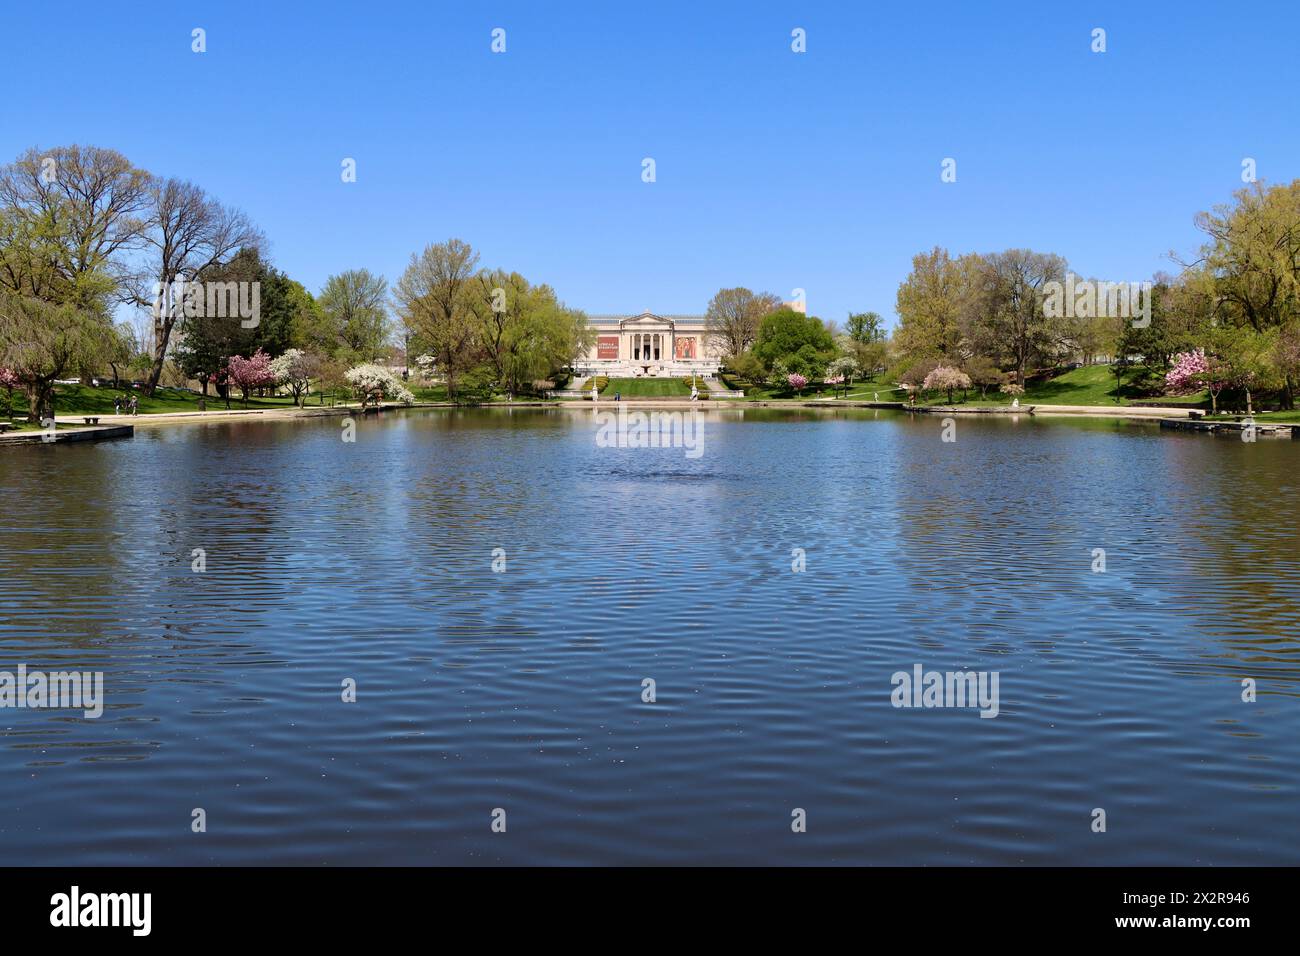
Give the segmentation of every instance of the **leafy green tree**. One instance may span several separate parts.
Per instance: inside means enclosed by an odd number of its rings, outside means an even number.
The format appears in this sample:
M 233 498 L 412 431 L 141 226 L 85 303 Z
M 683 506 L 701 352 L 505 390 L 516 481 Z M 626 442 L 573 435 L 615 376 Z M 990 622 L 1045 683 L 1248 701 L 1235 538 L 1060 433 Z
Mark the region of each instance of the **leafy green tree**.
M 136 279 L 130 258 L 142 243 L 152 177 L 115 150 L 74 145 L 27 151 L 13 163 L 0 169 L 0 287 L 58 305 L 66 304 L 107 321 L 113 303 L 131 300 Z
M 468 305 L 477 327 L 476 336 L 494 382 L 513 394 L 532 387 L 534 381 L 545 379 L 570 364 L 593 344 L 595 336 L 582 312 L 565 308 L 549 285 L 534 285 L 518 273 L 498 269 L 481 271 L 469 285 Z
M 981 400 L 987 400 L 987 388 L 1001 385 L 1006 379 L 1005 373 L 988 356 L 976 355 L 967 360 L 962 368 L 973 384 L 981 389 Z
M 1300 382 L 1300 320 L 1290 324 L 1280 330 L 1275 352 L 1275 363 L 1283 382 L 1283 407 L 1289 409 L 1294 408 L 1294 398 L 1297 386 Z
M 388 285 L 385 279 L 364 269 L 346 271 L 329 277 L 317 300 L 324 327 L 329 330 L 334 338 L 358 364 L 372 361 L 381 356 L 392 331 L 392 326 L 387 307 Z
M 835 356 L 835 345 L 832 335 L 820 319 L 786 308 L 765 315 L 760 324 L 753 352 L 766 369 L 772 369 L 775 363 L 781 362 L 789 374 L 799 374 L 809 379 L 821 376 L 827 365 Z
M 763 364 L 751 350 L 746 351 L 727 360 L 726 369 L 728 373 L 743 382 L 759 383 L 764 380 L 766 372 Z
M 850 313 L 846 324 L 846 328 L 849 336 L 855 343 L 868 344 L 883 341 L 885 337 L 885 332 L 883 320 L 879 314 L 874 312 Z
M 1206 286 L 1216 302 L 1219 316 L 1234 325 L 1247 325 L 1259 333 L 1300 319 L 1300 179 L 1287 185 L 1267 186 L 1261 182 L 1235 192 L 1234 202 L 1197 215 L 1196 224 L 1208 237 L 1192 277 Z
M 183 316 L 182 327 L 186 335 L 194 334 L 220 344 L 224 357 L 234 354 L 250 355 L 260 349 L 273 356 L 281 354 L 294 345 L 301 330 L 315 322 L 315 304 L 312 296 L 302 285 L 271 265 L 256 247 L 243 247 L 227 261 L 211 265 L 199 275 L 202 283 L 259 283 L 259 313 L 256 325 L 246 328 L 240 317 L 207 315 L 206 307 L 200 316 Z
M 1244 392 L 1248 413 L 1253 413 L 1253 395 L 1281 387 L 1282 379 L 1275 357 L 1280 331 L 1275 328 L 1260 332 L 1249 326 L 1218 328 L 1212 338 L 1212 353 L 1218 362 L 1220 377 L 1231 386 Z
M 115 333 L 100 317 L 71 304 L 57 305 L 34 298 L 0 290 L 0 366 L 11 369 L 28 399 L 28 422 L 38 423 L 43 415 L 53 415 L 54 382 L 72 370 L 88 367 L 113 348 Z
M 430 244 L 421 253 L 413 255 L 395 290 L 401 319 L 416 340 L 436 358 L 438 371 L 446 378 L 449 399 L 456 401 L 458 376 L 482 361 L 482 352 L 478 338 L 480 324 L 471 307 L 472 283 L 479 257 L 469 244 L 457 239 L 452 239 L 444 243 Z
M 960 323 L 969 290 L 966 264 L 952 259 L 946 249 L 935 247 L 928 252 L 914 255 L 912 271 L 900 286 L 896 298 L 896 311 L 900 320 L 893 340 L 904 364 L 911 364 L 922 359 L 947 359 L 958 355 L 962 336 Z

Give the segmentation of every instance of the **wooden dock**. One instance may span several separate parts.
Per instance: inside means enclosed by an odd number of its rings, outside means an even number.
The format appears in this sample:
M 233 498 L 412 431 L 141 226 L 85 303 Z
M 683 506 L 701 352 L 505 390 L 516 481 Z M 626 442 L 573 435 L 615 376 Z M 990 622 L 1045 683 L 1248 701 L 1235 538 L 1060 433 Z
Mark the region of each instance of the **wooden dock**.
M 1239 436 L 1248 426 L 1239 421 L 1209 421 L 1202 419 L 1178 419 L 1160 418 L 1159 422 L 1160 428 L 1216 434 L 1235 434 Z M 1282 423 L 1268 422 L 1257 422 L 1254 426 L 1256 436 L 1266 436 L 1283 438 L 1300 439 L 1300 426 Z
M 103 425 L 82 427 L 57 429 L 52 432 L 45 430 L 38 430 L 11 432 L 0 435 L 0 446 L 24 444 L 50 444 L 100 440 L 131 437 L 134 433 L 134 425 Z

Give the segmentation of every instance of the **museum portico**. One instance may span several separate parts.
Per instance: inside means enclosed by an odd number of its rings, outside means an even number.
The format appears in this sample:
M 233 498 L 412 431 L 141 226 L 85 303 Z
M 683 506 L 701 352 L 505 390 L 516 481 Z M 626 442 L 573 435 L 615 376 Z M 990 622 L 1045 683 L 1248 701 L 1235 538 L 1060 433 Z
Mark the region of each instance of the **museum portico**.
M 644 377 L 710 375 L 717 371 L 721 361 L 709 344 L 703 316 L 659 315 L 646 311 L 634 316 L 604 315 L 589 316 L 589 321 L 597 336 L 593 348 L 575 363 L 577 373 L 618 377 Z

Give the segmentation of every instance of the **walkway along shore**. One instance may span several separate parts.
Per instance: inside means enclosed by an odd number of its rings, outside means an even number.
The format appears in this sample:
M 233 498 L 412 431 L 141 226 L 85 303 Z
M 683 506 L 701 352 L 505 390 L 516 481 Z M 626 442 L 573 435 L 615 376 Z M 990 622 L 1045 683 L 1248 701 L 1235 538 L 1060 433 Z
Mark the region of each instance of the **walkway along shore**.
M 154 413 L 138 415 L 56 415 L 55 424 L 60 427 L 51 433 L 43 429 L 17 431 L 0 434 L 0 446 L 7 444 L 48 444 L 132 437 L 137 426 L 216 422 L 253 418 L 257 420 L 279 420 L 322 417 L 344 417 L 360 413 L 361 405 L 338 404 L 333 406 L 299 408 L 295 407 L 251 409 L 220 409 L 208 411 Z M 416 403 L 412 405 L 386 403 L 380 406 L 379 411 L 392 411 L 410 408 L 433 407 L 459 407 L 449 403 Z M 96 424 L 87 423 L 87 418 L 95 420 Z M 531 404 L 546 405 L 551 403 L 537 402 Z
M 19 431 L 0 434 L 0 446 L 8 444 L 16 445 L 25 444 L 50 444 L 132 437 L 134 433 L 134 425 L 89 425 L 81 427 L 58 429 L 52 432 L 44 429 Z
M 659 410 L 742 411 L 747 408 L 776 409 L 826 408 L 881 409 L 931 415 L 1006 415 L 1119 418 L 1134 421 L 1158 422 L 1162 428 L 1191 430 L 1209 433 L 1239 431 L 1244 427 L 1239 422 L 1209 422 L 1191 416 L 1201 410 L 1182 407 L 1139 407 L 1067 405 L 981 406 L 907 406 L 903 403 L 829 399 L 748 400 L 624 399 L 618 402 L 604 398 L 594 403 L 590 400 L 524 400 L 468 405 L 445 402 L 419 402 L 409 405 L 385 403 L 377 410 L 384 412 L 426 408 L 548 408 L 577 411 L 628 409 Z M 360 405 L 340 404 L 323 406 L 171 412 L 136 415 L 99 415 L 95 425 L 84 424 L 86 415 L 56 416 L 56 424 L 63 426 L 51 437 L 48 432 L 32 430 L 0 434 L 0 445 L 66 442 L 131 437 L 136 426 L 232 421 L 251 418 L 264 421 L 324 417 L 344 417 L 361 412 Z M 1300 425 L 1261 422 L 1257 427 L 1260 434 L 1300 439 Z

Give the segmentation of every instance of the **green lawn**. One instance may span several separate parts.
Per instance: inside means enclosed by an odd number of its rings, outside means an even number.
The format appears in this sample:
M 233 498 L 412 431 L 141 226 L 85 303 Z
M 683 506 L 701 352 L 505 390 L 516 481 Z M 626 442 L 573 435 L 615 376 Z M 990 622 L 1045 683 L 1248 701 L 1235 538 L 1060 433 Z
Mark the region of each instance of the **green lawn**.
M 690 397 L 690 386 L 678 378 L 611 378 L 607 387 L 602 393 L 602 398 L 612 398 L 616 392 L 623 397 Z
M 1087 366 L 1068 371 L 1049 380 L 1031 380 L 1024 395 L 1020 397 L 1021 404 L 1123 406 L 1137 399 L 1171 405 L 1200 407 L 1208 404 L 1208 395 L 1203 392 L 1187 396 L 1149 397 L 1138 396 L 1127 381 L 1123 390 L 1117 394 L 1115 378 L 1110 366 Z M 745 400 L 770 400 L 842 397 L 842 390 L 821 386 L 810 386 L 798 395 L 786 386 L 764 386 L 723 375 L 724 383 L 745 390 Z M 878 393 L 880 401 L 907 401 L 907 393 L 888 380 L 873 379 L 851 385 L 846 396 L 849 400 L 872 401 Z M 963 393 L 959 389 L 953 392 L 953 403 L 971 405 L 1009 405 L 1013 398 L 990 388 L 985 399 L 976 387 Z M 918 397 L 918 405 L 948 405 L 947 393 L 931 392 Z
M 1024 395 L 1019 397 L 1021 404 L 1115 406 L 1126 406 L 1139 399 L 1144 402 L 1157 402 L 1161 404 L 1199 406 L 1208 402 L 1208 396 L 1205 392 L 1184 396 L 1139 396 L 1126 384 L 1122 392 L 1117 394 L 1115 376 L 1110 366 L 1097 365 L 1073 369 L 1048 380 L 1030 380 Z M 978 389 L 971 389 L 966 394 L 970 400 L 963 404 L 961 391 L 954 391 L 954 404 L 987 405 L 1009 405 L 1013 398 L 990 388 L 986 400 L 981 400 Z M 934 405 L 948 405 L 946 393 L 931 393 L 917 399 L 919 404 Z
M 408 384 L 407 386 L 415 398 L 417 402 L 444 402 L 448 400 L 447 395 L 447 390 L 445 386 L 430 386 L 428 387 L 416 386 Z
M 57 415 L 112 415 L 114 411 L 114 397 L 119 396 L 124 398 L 139 397 L 139 414 L 197 411 L 199 395 L 188 391 L 159 388 L 153 397 L 147 396 L 141 390 L 127 389 L 114 389 L 109 386 L 97 388 L 80 385 L 60 385 L 55 387 L 55 411 Z M 230 402 L 231 409 L 254 408 L 283 408 L 292 406 L 292 399 L 287 396 L 263 399 L 251 398 L 246 407 L 235 393 Z M 214 393 L 210 393 L 207 400 L 207 410 L 224 409 L 226 403 Z M 310 404 L 319 404 L 319 394 L 312 397 Z

